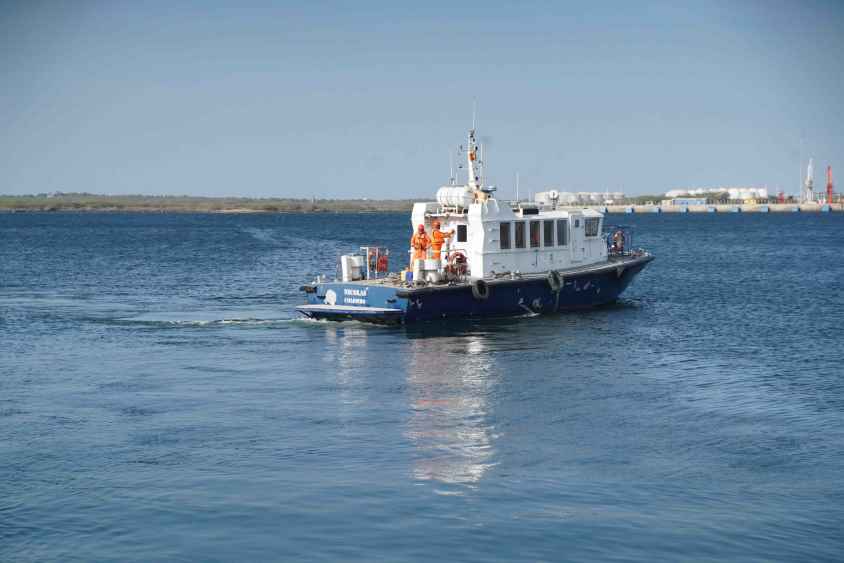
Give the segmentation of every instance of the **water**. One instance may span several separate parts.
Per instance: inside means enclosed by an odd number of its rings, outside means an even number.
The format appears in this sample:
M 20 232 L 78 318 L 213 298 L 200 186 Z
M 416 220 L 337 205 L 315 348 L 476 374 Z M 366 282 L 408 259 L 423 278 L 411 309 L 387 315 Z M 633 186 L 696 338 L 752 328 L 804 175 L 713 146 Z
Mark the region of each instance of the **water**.
M 844 345 L 842 215 L 662 215 L 610 217 L 634 226 L 638 243 L 658 255 L 616 306 L 581 314 L 398 328 L 297 321 L 292 308 L 302 300 L 297 287 L 317 273 L 333 272 L 337 255 L 369 242 L 387 242 L 396 252 L 407 245 L 411 227 L 405 215 L 4 215 L 0 222 L 0 561 L 462 560 L 840 560 L 844 551 Z

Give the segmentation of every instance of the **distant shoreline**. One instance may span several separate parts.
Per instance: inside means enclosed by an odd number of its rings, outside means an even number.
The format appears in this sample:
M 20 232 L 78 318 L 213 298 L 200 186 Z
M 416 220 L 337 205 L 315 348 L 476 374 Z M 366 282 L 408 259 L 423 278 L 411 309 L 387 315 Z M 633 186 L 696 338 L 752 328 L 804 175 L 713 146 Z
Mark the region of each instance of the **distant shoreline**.
M 239 214 L 254 213 L 362 213 L 385 212 L 410 212 L 415 200 L 339 199 L 248 198 L 171 196 L 68 194 L 50 195 L 0 195 L 0 212 L 70 212 L 201 213 Z
M 333 199 L 245 198 L 178 196 L 154 196 L 132 195 L 120 196 L 85 194 L 36 195 L 10 196 L 0 195 L 0 213 L 48 213 L 52 212 L 105 213 L 207 213 L 230 214 L 282 213 L 410 213 L 414 202 L 426 199 Z M 827 206 L 811 203 L 712 203 L 704 205 L 672 206 L 652 203 L 652 196 L 640 196 L 622 205 L 591 205 L 585 206 L 610 214 L 627 213 L 716 213 L 739 212 L 755 213 L 844 211 L 844 204 L 837 203 Z

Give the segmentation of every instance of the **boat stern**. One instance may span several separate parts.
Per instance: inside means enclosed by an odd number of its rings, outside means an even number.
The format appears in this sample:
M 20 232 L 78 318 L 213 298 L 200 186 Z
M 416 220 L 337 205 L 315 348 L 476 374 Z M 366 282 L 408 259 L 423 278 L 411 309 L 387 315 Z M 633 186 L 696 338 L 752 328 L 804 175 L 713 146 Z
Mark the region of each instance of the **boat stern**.
M 315 282 L 299 288 L 305 293 L 307 303 L 296 308 L 298 312 L 309 318 L 332 320 L 355 320 L 389 324 L 402 323 L 408 300 L 397 295 L 398 287 L 381 284 L 354 282 Z

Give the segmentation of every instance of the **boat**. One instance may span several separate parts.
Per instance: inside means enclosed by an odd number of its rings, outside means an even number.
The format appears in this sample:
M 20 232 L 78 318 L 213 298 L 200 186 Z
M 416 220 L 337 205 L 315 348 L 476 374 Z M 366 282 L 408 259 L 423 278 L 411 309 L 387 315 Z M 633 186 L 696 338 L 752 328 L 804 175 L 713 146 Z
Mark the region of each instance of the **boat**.
M 436 201 L 414 203 L 410 220 L 414 233 L 420 225 L 430 234 L 436 221 L 448 233 L 438 257 L 430 247 L 420 256 L 411 248 L 412 259 L 404 271 L 389 273 L 390 250 L 379 246 L 361 246 L 358 252 L 341 256 L 337 277 L 320 276 L 301 287 L 307 301 L 296 310 L 307 318 L 332 321 L 355 320 L 374 323 L 395 324 L 444 319 L 544 314 L 591 308 L 613 303 L 654 256 L 647 251 L 633 247 L 632 230 L 624 226 L 604 226 L 604 214 L 594 209 L 560 205 L 558 192 L 554 190 L 538 193 L 529 201 L 505 201 L 495 198 L 495 188 L 484 184 L 482 149 L 477 142 L 473 123 L 466 147 L 460 149 L 466 156 L 467 183 L 457 186 L 453 173 L 450 183 L 437 189 Z

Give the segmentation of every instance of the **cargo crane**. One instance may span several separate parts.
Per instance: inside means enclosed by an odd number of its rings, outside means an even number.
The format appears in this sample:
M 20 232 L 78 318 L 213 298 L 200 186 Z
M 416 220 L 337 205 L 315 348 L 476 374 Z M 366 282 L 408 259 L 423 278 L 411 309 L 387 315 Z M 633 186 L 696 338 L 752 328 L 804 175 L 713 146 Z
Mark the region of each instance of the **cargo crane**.
M 810 158 L 807 169 L 807 173 L 806 178 L 804 184 L 802 202 L 807 203 L 814 201 L 813 186 L 813 159 Z
M 827 192 L 827 198 L 826 203 L 831 205 L 833 201 L 833 186 L 832 171 L 831 166 L 828 166 L 827 171 L 827 184 L 826 188 Z

